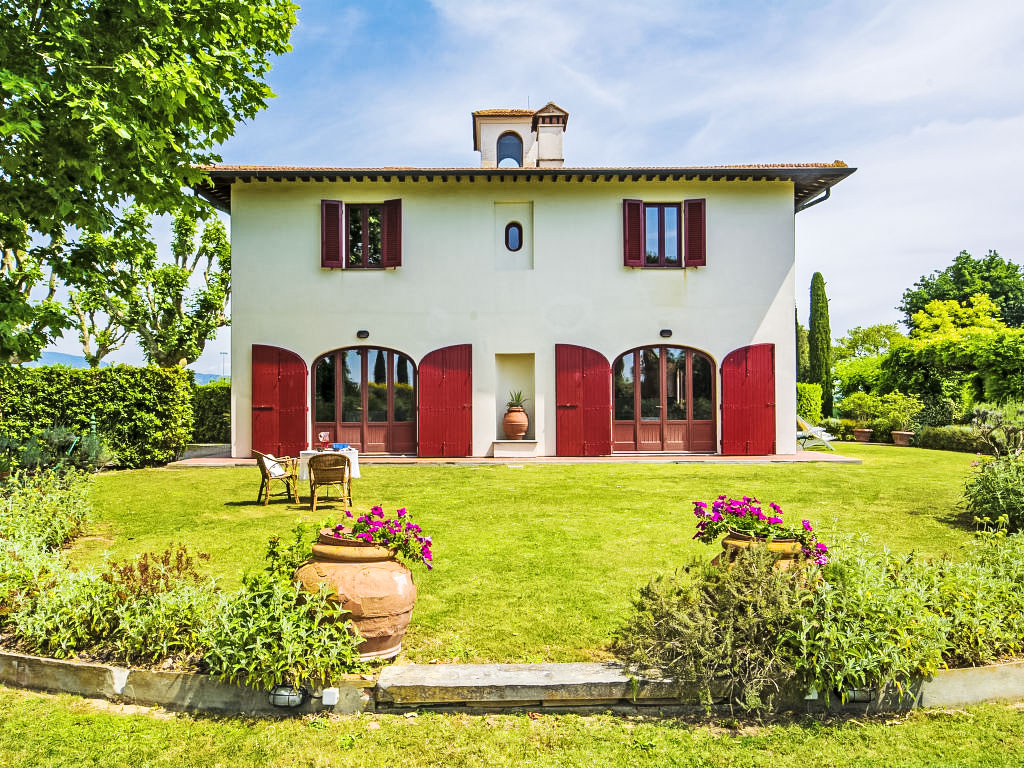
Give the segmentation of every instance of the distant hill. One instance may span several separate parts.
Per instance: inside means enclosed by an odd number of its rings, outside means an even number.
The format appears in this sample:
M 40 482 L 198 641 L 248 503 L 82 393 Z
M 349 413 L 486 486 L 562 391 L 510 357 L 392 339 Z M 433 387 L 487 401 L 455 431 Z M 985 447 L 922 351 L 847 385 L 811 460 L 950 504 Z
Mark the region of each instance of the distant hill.
M 51 351 L 43 351 L 39 359 L 22 364 L 26 367 L 36 367 L 52 365 L 61 365 L 72 368 L 89 368 L 88 364 L 84 357 L 70 354 Z M 230 382 L 230 376 L 194 372 L 194 377 L 197 384 L 205 384 L 222 379 Z M 103 361 L 99 367 L 108 367 L 110 363 Z

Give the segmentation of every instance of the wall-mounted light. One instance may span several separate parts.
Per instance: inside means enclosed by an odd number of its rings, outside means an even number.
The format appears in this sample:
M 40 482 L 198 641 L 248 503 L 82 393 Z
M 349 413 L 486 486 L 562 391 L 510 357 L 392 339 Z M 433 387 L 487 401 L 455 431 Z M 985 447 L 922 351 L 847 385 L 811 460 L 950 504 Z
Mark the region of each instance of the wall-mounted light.
M 660 330 L 660 336 L 663 338 L 670 338 L 672 335 L 672 330 L 670 329 L 664 329 Z
M 370 334 L 368 330 L 358 330 L 356 334 L 357 338 L 362 339 L 368 338 Z

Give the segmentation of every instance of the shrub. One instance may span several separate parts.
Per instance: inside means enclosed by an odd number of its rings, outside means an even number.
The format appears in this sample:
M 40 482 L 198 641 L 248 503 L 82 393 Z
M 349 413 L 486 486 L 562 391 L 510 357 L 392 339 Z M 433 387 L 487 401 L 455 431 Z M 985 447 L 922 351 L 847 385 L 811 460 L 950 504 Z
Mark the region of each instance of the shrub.
M 854 441 L 853 430 L 856 426 L 856 422 L 851 419 L 845 419 L 829 418 L 823 420 L 821 424 L 825 429 L 837 439 L 843 441 Z
M 91 508 L 88 498 L 92 480 L 87 474 L 73 471 L 63 474 L 51 471 L 44 471 L 36 474 L 16 473 L 9 478 L 0 497 L 0 544 L 5 545 L 16 542 L 31 546 L 41 551 L 53 550 L 65 545 L 82 530 Z
M 950 397 L 938 395 L 931 395 L 922 399 L 922 410 L 917 416 L 918 423 L 924 427 L 940 427 L 953 424 L 963 415 L 963 411 L 959 407 L 957 402 Z
M 1004 526 L 1011 531 L 1024 531 L 1024 457 L 1013 454 L 982 459 L 974 466 L 966 481 L 963 497 L 964 507 L 977 524 L 988 526 Z
M 797 404 L 797 415 L 813 425 L 819 424 L 822 419 L 822 389 L 820 384 L 798 382 L 796 386 Z
M 871 439 L 875 442 L 892 442 L 892 425 L 890 420 L 881 417 L 871 420 L 866 426 L 872 430 Z
M 163 463 L 173 460 L 184 448 L 192 431 L 192 372 L 183 369 L 139 368 L 120 365 L 97 369 L 72 369 L 61 366 L 30 368 L 10 367 L 0 379 L 0 403 L 4 404 L 0 430 L 19 441 L 26 441 L 43 425 L 60 424 L 77 434 L 86 433 L 94 416 L 99 434 L 108 441 L 121 466 L 136 467 Z
M 780 638 L 795 633 L 798 605 L 807 598 L 803 569 L 778 570 L 773 567 L 776 559 L 766 548 L 752 548 L 740 552 L 731 566 L 695 562 L 683 572 L 657 578 L 641 589 L 628 622 L 617 632 L 611 648 L 633 674 L 648 674 L 653 671 L 684 684 L 694 684 L 708 709 L 718 695 L 745 712 L 759 712 L 771 707 L 779 693 L 786 691 L 798 676 L 791 655 L 779 652 Z
M 957 425 L 947 426 L 924 426 L 915 434 L 915 443 L 918 447 L 931 449 L 986 454 L 990 454 L 992 450 L 976 427 Z
M 327 684 L 339 675 L 359 668 L 357 645 L 359 641 L 325 586 L 315 594 L 306 592 L 296 585 L 269 572 L 245 575 L 240 591 L 222 596 L 212 619 L 204 628 L 203 643 L 206 649 L 204 660 L 211 674 L 227 682 L 255 688 L 269 689 L 282 684 L 290 684 L 296 687 L 304 683 Z
M 864 392 L 855 392 L 839 402 L 836 408 L 841 416 L 854 419 L 858 425 L 866 424 L 870 420 L 878 417 L 881 413 L 881 405 L 878 397 Z
M 77 434 L 72 430 L 56 425 L 33 434 L 23 443 L 5 436 L 0 444 L 0 448 L 8 458 L 12 468 L 17 467 L 37 472 L 44 469 L 53 469 L 59 473 L 72 469 L 95 471 L 110 461 L 112 456 L 94 428 L 83 434 Z
M 229 381 L 216 381 L 203 385 L 196 386 L 194 396 L 194 424 L 192 440 L 197 443 L 230 443 L 230 402 L 231 386 Z

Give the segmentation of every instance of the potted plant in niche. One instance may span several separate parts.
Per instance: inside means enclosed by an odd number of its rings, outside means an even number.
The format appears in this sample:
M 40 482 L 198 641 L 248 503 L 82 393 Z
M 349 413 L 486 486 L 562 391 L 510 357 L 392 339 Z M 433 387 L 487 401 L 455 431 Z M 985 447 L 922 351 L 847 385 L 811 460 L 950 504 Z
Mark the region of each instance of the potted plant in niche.
M 507 440 L 523 440 L 529 426 L 529 417 L 525 410 L 526 399 L 521 391 L 513 391 L 509 393 L 506 412 L 503 418 L 502 425 Z
M 392 658 L 400 652 L 402 640 L 411 618 L 417 594 L 411 571 L 404 562 L 421 563 L 432 569 L 432 538 L 424 535 L 420 526 L 412 522 L 405 508 L 399 508 L 393 517 L 386 516 L 381 506 L 374 506 L 368 514 L 355 517 L 351 511 L 346 511 L 347 523 L 322 528 L 312 548 L 312 556 L 295 571 L 295 578 L 306 590 L 316 592 L 322 583 L 329 585 L 341 608 L 348 612 L 345 618 L 352 621 L 362 640 L 358 648 L 361 659 Z
M 780 556 L 777 568 L 790 568 L 800 554 L 819 565 L 826 565 L 828 546 L 819 541 L 809 520 L 802 520 L 800 528 L 785 526 L 781 506 L 769 502 L 766 513 L 758 499 L 745 496 L 740 500 L 729 498 L 723 493 L 709 505 L 702 501 L 694 501 L 694 514 L 697 519 L 696 532 L 693 538 L 709 544 L 726 534 L 721 543 L 724 553 L 715 558 L 716 563 L 723 555 L 731 562 L 739 550 L 762 545 Z

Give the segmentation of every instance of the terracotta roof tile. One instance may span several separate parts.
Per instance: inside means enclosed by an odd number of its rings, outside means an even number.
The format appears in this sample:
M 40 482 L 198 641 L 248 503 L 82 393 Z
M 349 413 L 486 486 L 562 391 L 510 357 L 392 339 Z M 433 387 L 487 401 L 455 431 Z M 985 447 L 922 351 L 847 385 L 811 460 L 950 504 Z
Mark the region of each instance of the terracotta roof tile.
M 477 110 L 472 113 L 475 116 L 531 116 L 535 114 L 535 110 L 515 108 L 495 108 L 493 109 L 487 109 Z

